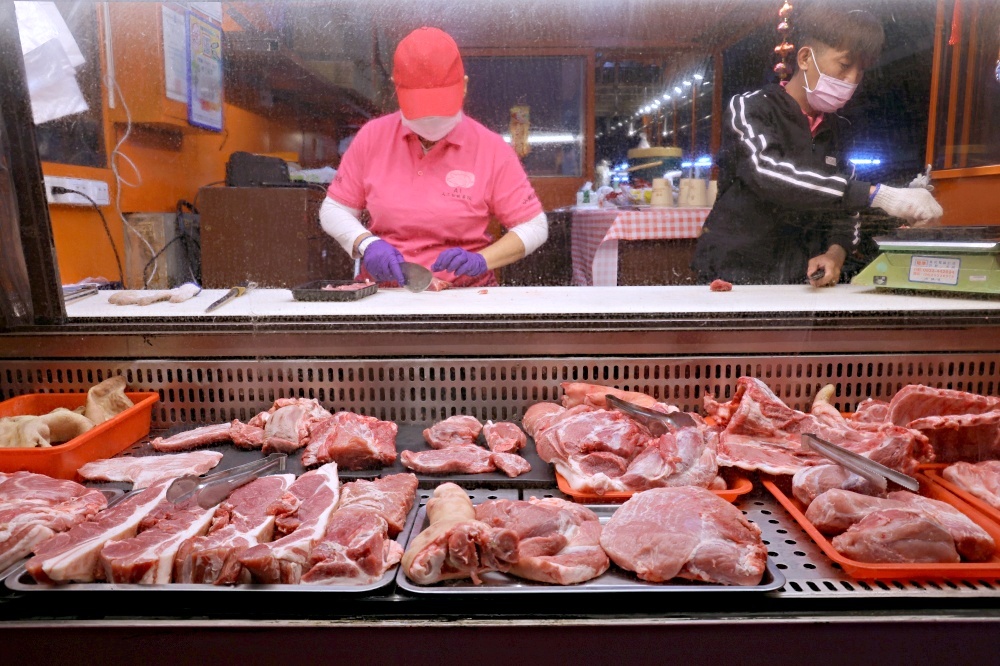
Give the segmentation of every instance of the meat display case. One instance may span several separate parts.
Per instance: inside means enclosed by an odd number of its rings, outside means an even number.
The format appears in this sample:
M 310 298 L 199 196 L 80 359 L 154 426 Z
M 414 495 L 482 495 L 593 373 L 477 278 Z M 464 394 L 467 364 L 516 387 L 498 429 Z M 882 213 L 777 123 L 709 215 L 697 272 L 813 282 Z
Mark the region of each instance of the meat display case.
M 532 403 L 559 399 L 562 381 L 583 381 L 642 391 L 687 410 L 699 410 L 706 393 L 729 400 L 741 375 L 758 376 L 789 406 L 805 409 L 823 384 L 837 385 L 836 407 L 848 412 L 867 396 L 887 398 L 904 385 L 916 383 L 994 395 L 1000 391 L 1000 304 L 988 300 L 901 299 L 895 309 L 816 309 L 815 297 L 796 308 L 709 310 L 624 312 L 556 312 L 556 305 L 529 313 L 503 312 L 503 304 L 539 293 L 539 288 L 508 288 L 460 295 L 473 304 L 430 315 L 355 314 L 352 318 L 268 312 L 263 292 L 251 317 L 241 311 L 224 318 L 150 316 L 125 321 L 100 314 L 100 303 L 70 305 L 70 324 L 0 333 L 0 399 L 37 391 L 83 391 L 110 375 L 122 373 L 132 391 L 156 391 L 162 399 L 153 410 L 153 434 L 188 425 L 248 418 L 280 397 L 312 397 L 333 409 L 348 409 L 414 427 L 464 412 L 485 420 L 518 419 Z M 666 600 L 620 594 L 468 595 L 413 595 L 392 586 L 373 594 L 228 593 L 224 590 L 157 592 L 80 591 L 55 594 L 5 591 L 0 598 L 0 633 L 24 657 L 42 661 L 112 650 L 128 639 L 130 657 L 156 663 L 175 658 L 178 647 L 202 660 L 251 658 L 281 642 L 282 659 L 330 654 L 360 662 L 429 661 L 438 654 L 490 662 L 529 650 L 533 658 L 566 662 L 614 655 L 648 662 L 653 655 L 704 660 L 758 655 L 773 660 L 842 661 L 892 650 L 893 659 L 925 663 L 997 649 L 1000 614 L 1000 582 L 978 580 L 865 582 L 853 579 L 827 559 L 795 521 L 755 480 L 753 490 L 736 504 L 761 528 L 772 559 L 786 580 L 782 589 L 743 595 L 678 594 Z M 696 303 L 704 287 L 625 288 L 608 293 L 638 302 L 653 293 L 668 303 Z M 543 302 L 562 303 L 568 294 L 584 293 L 546 287 Z M 554 486 L 518 490 L 523 495 L 560 494 Z

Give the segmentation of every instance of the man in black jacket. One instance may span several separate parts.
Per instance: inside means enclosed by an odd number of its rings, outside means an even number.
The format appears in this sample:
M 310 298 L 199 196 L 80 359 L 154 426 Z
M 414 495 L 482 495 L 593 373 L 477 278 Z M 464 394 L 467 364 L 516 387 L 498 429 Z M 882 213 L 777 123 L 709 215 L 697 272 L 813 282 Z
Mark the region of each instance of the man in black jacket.
M 839 137 L 841 118 L 835 114 L 850 99 L 865 70 L 878 59 L 885 37 L 880 23 L 868 11 L 846 11 L 837 3 L 812 5 L 796 20 L 801 42 L 796 59 L 797 71 L 786 85 L 770 84 L 757 91 L 731 98 L 723 125 L 723 138 L 719 158 L 718 197 L 699 238 L 692 266 L 705 284 L 719 278 L 738 284 L 789 284 L 810 282 L 815 287 L 836 285 L 846 256 L 860 242 L 856 212 L 871 206 L 916 225 L 926 224 L 940 217 L 943 211 L 925 188 L 896 188 L 854 180 L 844 157 Z

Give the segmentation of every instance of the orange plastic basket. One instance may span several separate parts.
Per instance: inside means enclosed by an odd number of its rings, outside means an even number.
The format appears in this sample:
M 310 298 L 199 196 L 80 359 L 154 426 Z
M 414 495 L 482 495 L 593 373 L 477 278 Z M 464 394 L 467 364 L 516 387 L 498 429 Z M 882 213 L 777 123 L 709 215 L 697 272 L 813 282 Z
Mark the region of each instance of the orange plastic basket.
M 135 405 L 105 422 L 99 424 L 87 432 L 66 442 L 43 448 L 0 448 L 0 472 L 30 471 L 61 479 L 75 479 L 77 470 L 85 463 L 114 456 L 149 434 L 152 407 L 160 399 L 156 392 L 126 392 Z M 86 405 L 87 393 L 43 393 L 22 395 L 0 403 L 0 417 L 27 415 L 42 415 L 60 407 L 71 409 Z
M 558 489 L 576 502 L 588 504 L 622 503 L 632 497 L 633 492 L 608 492 L 601 495 L 578 491 L 572 488 L 568 482 L 557 470 L 555 474 Z M 730 502 L 735 502 L 737 498 L 748 493 L 752 490 L 752 483 L 748 478 L 741 476 L 735 476 L 727 489 L 711 491 Z
M 872 580 L 879 579 L 905 580 L 912 579 L 1000 579 L 1000 552 L 995 552 L 991 560 L 984 562 L 938 563 L 867 563 L 848 558 L 836 551 L 828 537 L 820 532 L 804 515 L 805 506 L 795 498 L 787 496 L 772 480 L 762 480 L 763 485 L 793 517 L 829 558 L 840 565 L 847 574 L 855 578 Z M 928 479 L 924 473 L 917 473 L 917 477 L 920 482 L 920 495 L 944 502 L 960 511 L 989 533 L 1000 549 L 1000 525 L 989 518 L 982 512 Z

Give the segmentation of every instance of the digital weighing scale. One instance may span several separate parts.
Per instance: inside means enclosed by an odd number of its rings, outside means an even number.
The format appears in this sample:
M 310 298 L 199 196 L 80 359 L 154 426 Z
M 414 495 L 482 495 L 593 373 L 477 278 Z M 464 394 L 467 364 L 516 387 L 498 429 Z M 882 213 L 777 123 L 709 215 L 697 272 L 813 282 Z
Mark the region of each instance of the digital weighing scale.
M 978 226 L 972 227 L 899 228 L 890 235 L 874 237 L 881 254 L 850 281 L 853 285 L 869 285 L 888 290 L 897 289 L 972 293 L 984 295 L 1000 295 L 1000 226 Z

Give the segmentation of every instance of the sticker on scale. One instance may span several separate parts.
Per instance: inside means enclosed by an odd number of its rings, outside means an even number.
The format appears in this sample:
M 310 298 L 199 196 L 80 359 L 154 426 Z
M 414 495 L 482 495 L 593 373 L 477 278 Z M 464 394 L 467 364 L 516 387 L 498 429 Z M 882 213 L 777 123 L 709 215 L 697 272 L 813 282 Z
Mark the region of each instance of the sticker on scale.
M 909 282 L 954 285 L 958 284 L 961 258 L 923 256 L 911 256 L 908 278 Z

